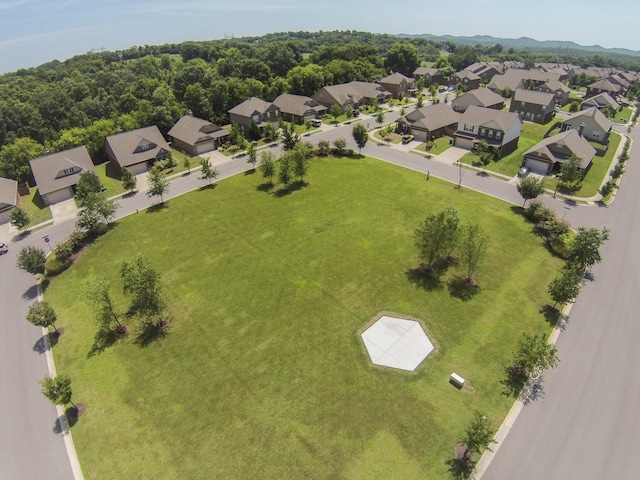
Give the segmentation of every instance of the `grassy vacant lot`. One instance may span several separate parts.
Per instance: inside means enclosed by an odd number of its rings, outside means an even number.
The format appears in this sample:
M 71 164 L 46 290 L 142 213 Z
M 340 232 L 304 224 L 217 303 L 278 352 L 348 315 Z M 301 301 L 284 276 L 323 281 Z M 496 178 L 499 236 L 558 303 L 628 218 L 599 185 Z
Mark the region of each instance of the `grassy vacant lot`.
M 446 461 L 476 410 L 483 412 L 497 428 L 513 401 L 499 395 L 502 372 L 521 333 L 550 329 L 539 309 L 547 301 L 546 286 L 561 263 L 545 250 L 515 207 L 465 189 L 458 191 L 450 184 L 368 158 L 358 159 L 326 159 L 313 161 L 306 186 L 283 196 L 265 192 L 259 175 L 240 175 L 220 182 L 214 189 L 204 189 L 170 201 L 165 209 L 122 218 L 114 229 L 96 241 L 71 269 L 52 279 L 45 293 L 66 330 L 54 349 L 58 372 L 72 376 L 75 402 L 85 402 L 89 410 L 72 428 L 86 478 L 277 479 L 323 478 L 424 480 L 446 478 Z M 79 299 L 84 283 L 93 274 L 110 278 L 117 307 L 124 308 L 117 277 L 119 261 L 141 252 L 161 270 L 170 303 L 171 331 L 165 339 L 144 348 L 137 345 L 135 324 L 128 338 L 97 355 L 88 357 L 96 327 L 91 309 Z M 476 277 L 482 289 L 471 299 L 462 300 L 448 284 L 463 271 L 453 266 L 439 284 L 425 284 L 411 274 L 417 263 L 411 234 L 425 215 L 451 205 L 457 209 L 463 222 L 480 222 L 490 236 L 489 249 Z M 372 366 L 358 335 L 381 310 L 421 319 L 437 349 L 415 373 Z M 448 384 L 449 375 L 454 371 L 467 378 L 473 391 L 460 391 Z

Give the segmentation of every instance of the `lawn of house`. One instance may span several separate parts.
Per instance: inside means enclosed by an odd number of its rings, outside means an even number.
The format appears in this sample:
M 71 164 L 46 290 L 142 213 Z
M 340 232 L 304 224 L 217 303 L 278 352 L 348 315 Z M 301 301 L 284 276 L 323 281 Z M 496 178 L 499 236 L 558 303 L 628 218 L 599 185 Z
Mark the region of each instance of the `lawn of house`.
M 40 195 L 37 187 L 33 187 L 29 189 L 29 195 L 20 196 L 20 202 L 19 206 L 28 214 L 31 220 L 29 227 L 32 227 L 48 220 L 52 218 L 50 207 L 46 206 L 43 199 Z
M 445 136 L 438 138 L 433 141 L 433 146 L 428 153 L 432 155 L 438 155 L 442 153 L 451 147 L 452 143 L 452 138 L 448 136 Z M 416 150 L 427 153 L 426 146 L 428 142 L 422 142 L 416 149 Z
M 44 293 L 66 331 L 54 348 L 58 373 L 72 376 L 75 402 L 87 403 L 87 412 L 71 429 L 86 479 L 157 478 L 206 479 L 395 478 L 423 480 L 447 478 L 445 462 L 476 411 L 481 411 L 497 429 L 514 401 L 500 394 L 504 368 L 521 333 L 548 332 L 551 327 L 539 310 L 549 299 L 545 289 L 561 264 L 543 246 L 513 205 L 434 179 L 425 185 L 424 175 L 366 157 L 355 159 L 331 157 L 312 162 L 306 186 L 281 196 L 267 192 L 259 175 L 239 175 L 168 202 L 166 208 L 123 218 L 115 228 L 92 244 L 72 268 L 51 280 Z M 138 329 L 130 320 L 130 337 L 89 357 L 97 328 L 93 310 L 81 298 L 86 280 L 96 274 L 107 276 L 116 308 L 125 310 L 118 274 L 119 261 L 141 252 L 161 271 L 169 306 L 167 313 L 172 323 L 167 338 L 142 348 L 135 343 Z M 452 281 L 464 273 L 462 266 L 451 266 L 439 283 L 423 283 L 412 274 L 418 263 L 412 235 L 426 215 L 454 205 L 463 222 L 478 222 L 490 237 L 488 250 L 475 274 L 481 288 L 473 298 L 461 299 Z M 436 349 L 414 374 L 371 365 L 358 333 L 382 310 L 422 320 Z M 457 390 L 447 382 L 453 370 L 466 378 L 473 391 Z

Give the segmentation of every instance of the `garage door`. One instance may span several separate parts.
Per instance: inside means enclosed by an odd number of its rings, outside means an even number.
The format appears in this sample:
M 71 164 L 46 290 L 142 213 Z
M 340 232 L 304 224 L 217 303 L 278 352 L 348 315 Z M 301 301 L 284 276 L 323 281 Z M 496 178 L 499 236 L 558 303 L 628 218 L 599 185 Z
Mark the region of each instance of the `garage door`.
M 410 134 L 414 135 L 415 139 L 422 142 L 426 141 L 427 137 L 427 133 L 425 131 L 412 128 L 410 130 Z
M 45 202 L 49 205 L 67 200 L 73 197 L 73 191 L 70 186 L 57 191 L 51 192 L 45 195 Z
M 473 150 L 474 143 L 473 139 L 466 138 L 464 137 L 460 137 L 456 136 L 455 139 L 455 146 L 461 148 L 469 150 Z
M 199 154 L 211 151 L 215 149 L 215 143 L 212 139 L 212 141 L 204 142 L 195 146 L 196 154 Z
M 135 175 L 137 175 L 141 173 L 145 173 L 147 170 L 147 166 L 146 162 L 143 162 L 127 167 L 130 172 Z
M 532 173 L 543 175 L 547 175 L 550 164 L 546 162 L 530 158 L 525 159 L 525 166 L 529 167 Z

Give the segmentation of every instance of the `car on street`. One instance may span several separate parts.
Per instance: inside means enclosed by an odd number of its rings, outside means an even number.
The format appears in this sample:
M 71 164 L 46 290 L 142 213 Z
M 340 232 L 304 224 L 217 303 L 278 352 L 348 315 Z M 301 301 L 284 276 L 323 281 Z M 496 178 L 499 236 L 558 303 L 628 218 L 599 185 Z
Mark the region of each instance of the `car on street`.
M 4 254 L 8 252 L 8 245 L 4 243 L 0 243 L 0 255 Z

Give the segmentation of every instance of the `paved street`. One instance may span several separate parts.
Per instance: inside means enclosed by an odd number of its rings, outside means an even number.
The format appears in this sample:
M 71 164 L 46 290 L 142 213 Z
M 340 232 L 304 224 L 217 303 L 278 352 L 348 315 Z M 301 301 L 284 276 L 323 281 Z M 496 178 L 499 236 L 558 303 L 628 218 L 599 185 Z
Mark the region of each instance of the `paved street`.
M 613 233 L 603 252 L 606 261 L 593 270 L 597 281 L 587 284 L 572 312 L 568 327 L 558 343 L 562 363 L 557 369 L 545 375 L 545 398 L 526 406 L 484 478 L 498 480 L 506 479 L 629 478 L 635 470 L 626 458 L 640 447 L 640 431 L 635 429 L 640 388 L 634 368 L 640 359 L 634 340 L 639 338 L 640 322 L 635 321 L 635 289 L 638 284 L 640 258 L 630 253 L 640 238 L 634 186 L 640 184 L 639 154 L 634 149 L 618 197 L 610 207 L 580 206 L 565 212 L 567 202 L 545 196 L 543 201 L 576 226 L 609 226 Z M 33 351 L 41 335 L 40 330 L 27 324 L 24 318 L 29 303 L 35 296 L 35 278 L 15 269 L 15 257 L 22 245 L 31 244 L 46 248 L 41 236 L 46 233 L 53 244 L 65 238 L 74 226 L 74 220 L 67 220 L 33 233 L 10 245 L 10 253 L 1 257 L 0 306 L 5 329 L 0 344 L 0 401 L 4 412 L 0 462 L 0 478 L 17 479 L 47 478 L 68 480 L 72 475 L 61 437 L 53 432 L 57 418 L 55 410 L 40 394 L 38 382 L 47 372 L 44 355 Z M 440 161 L 429 159 L 392 147 L 369 142 L 362 152 L 417 171 L 463 185 L 460 195 L 470 188 L 520 205 L 522 201 L 513 184 L 478 173 L 459 169 Z M 118 215 L 142 214 L 152 201 L 142 192 L 120 200 Z M 172 180 L 166 200 L 207 184 L 194 173 Z M 346 138 L 349 148 L 357 149 L 351 135 L 351 126 L 326 129 L 303 139 L 316 143 L 320 139 Z M 240 173 L 249 168 L 245 158 L 218 163 L 221 179 Z M 398 111 L 385 115 L 385 124 L 398 117 Z M 362 121 L 373 127 L 376 120 L 365 115 Z

